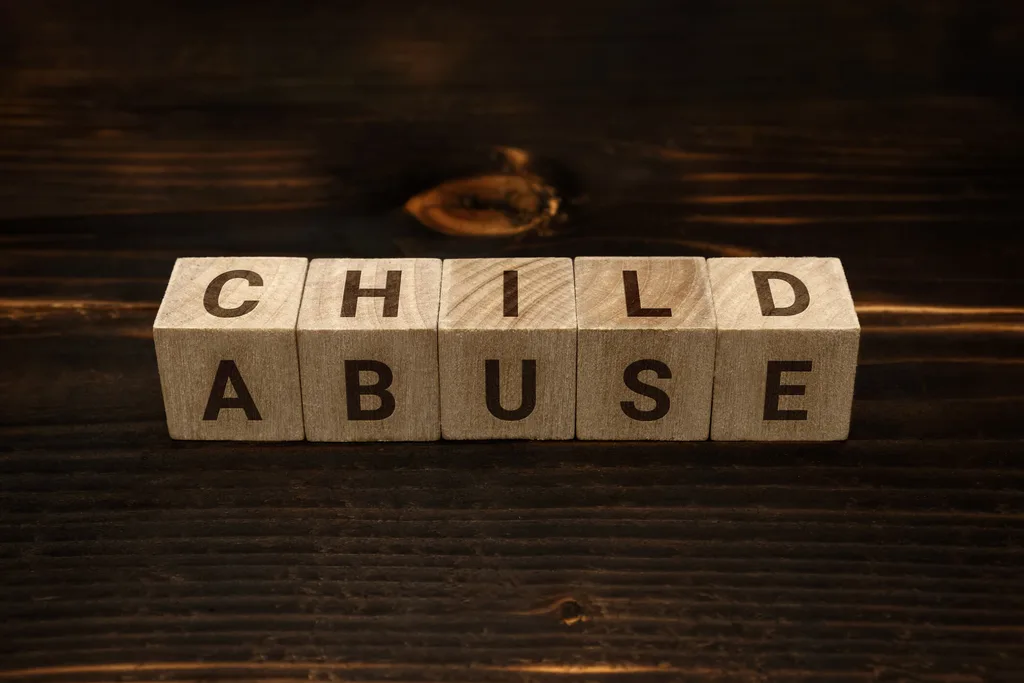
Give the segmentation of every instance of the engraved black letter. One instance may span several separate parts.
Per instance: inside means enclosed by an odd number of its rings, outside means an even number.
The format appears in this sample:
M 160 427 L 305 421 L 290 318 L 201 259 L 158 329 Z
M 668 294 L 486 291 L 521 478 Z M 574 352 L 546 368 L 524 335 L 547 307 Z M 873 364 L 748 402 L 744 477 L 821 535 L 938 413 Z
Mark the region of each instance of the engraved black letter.
M 798 314 L 806 310 L 809 304 L 809 293 L 804 283 L 796 277 L 788 273 L 777 271 L 753 271 L 752 273 L 762 313 L 765 316 L 790 316 Z M 772 279 L 781 280 L 790 285 L 794 292 L 794 302 L 789 306 L 782 308 L 776 308 L 772 295 L 769 282 Z
M 220 294 L 225 284 L 232 279 L 245 279 L 250 286 L 257 287 L 263 286 L 263 281 L 260 275 L 252 271 L 246 270 L 232 270 L 221 274 L 210 282 L 204 294 L 204 306 L 208 313 L 217 317 L 226 318 L 238 317 L 247 314 L 257 306 L 259 300 L 247 300 L 234 308 L 222 308 L 219 303 Z
M 620 405 L 623 412 L 633 420 L 642 421 L 653 421 L 662 418 L 670 411 L 670 399 L 666 392 L 659 388 L 648 384 L 639 379 L 639 374 L 646 370 L 652 370 L 658 379 L 672 379 L 671 370 L 665 363 L 655 360 L 646 359 L 635 361 L 626 367 L 623 376 L 624 383 L 631 391 L 655 400 L 655 406 L 649 410 L 643 411 L 639 410 L 633 401 L 622 401 Z
M 627 317 L 671 317 L 672 313 L 670 308 L 643 308 L 640 300 L 640 296 L 637 271 L 633 270 L 625 270 L 622 272 L 627 312 Z
M 397 317 L 398 313 L 402 271 L 388 270 L 386 277 L 386 284 L 384 288 L 370 288 L 364 289 L 360 287 L 361 271 L 347 271 L 341 313 L 341 317 L 355 317 L 359 297 L 384 297 L 383 317 Z
M 503 313 L 504 317 L 518 317 L 518 271 L 503 271 Z
M 382 420 L 391 416 L 395 409 L 395 397 L 387 390 L 393 382 L 393 372 L 385 363 L 372 360 L 345 360 L 346 393 L 347 413 L 349 420 Z M 372 395 L 378 397 L 380 401 L 380 406 L 372 410 L 362 409 L 361 404 L 362 395 Z M 378 380 L 373 384 L 360 384 L 360 371 L 375 372 Z
M 485 363 L 485 385 L 486 405 L 491 414 L 499 419 L 507 421 L 516 421 L 524 419 L 531 414 L 535 407 L 536 401 L 536 360 L 522 360 L 522 385 L 520 406 L 513 410 L 506 410 L 501 405 L 500 372 L 498 360 L 488 359 Z
M 807 420 L 807 410 L 779 410 L 779 397 L 783 395 L 805 395 L 805 385 L 781 384 L 781 373 L 786 372 L 810 372 L 812 368 L 812 361 L 768 361 L 767 368 L 763 420 Z
M 243 409 L 248 420 L 258 421 L 262 418 L 236 365 L 233 360 L 221 360 L 216 373 L 214 381 L 203 416 L 203 421 L 214 421 L 218 419 L 220 410 L 225 409 L 239 408 Z M 231 398 L 225 396 L 226 387 L 229 380 L 237 397 Z

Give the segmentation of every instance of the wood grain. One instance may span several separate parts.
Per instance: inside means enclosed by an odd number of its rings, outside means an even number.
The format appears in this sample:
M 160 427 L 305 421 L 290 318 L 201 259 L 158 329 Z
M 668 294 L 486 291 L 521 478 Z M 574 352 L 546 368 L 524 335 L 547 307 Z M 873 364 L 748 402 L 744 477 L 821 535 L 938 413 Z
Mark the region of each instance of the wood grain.
M 789 678 L 794 668 L 826 679 L 835 671 L 854 680 L 927 663 L 948 675 L 983 680 L 1020 662 L 1020 557 L 1022 477 L 1017 441 L 879 442 L 777 447 L 741 444 L 454 444 L 339 446 L 170 447 L 157 421 L 148 426 L 102 426 L 78 431 L 69 454 L 67 430 L 5 431 L 21 448 L 4 456 L 5 502 L 5 669 L 43 678 L 57 649 L 68 666 L 59 680 L 117 680 L 142 663 L 148 676 L 298 678 L 313 672 L 476 681 L 465 660 L 486 666 L 495 680 L 515 680 L 527 668 L 550 668 L 550 677 L 601 666 L 684 676 L 744 678 L 758 665 L 775 678 Z
M 717 329 L 705 259 L 692 257 L 653 257 L 607 258 L 581 257 L 574 260 L 578 323 L 577 385 L 577 438 L 586 439 L 653 440 L 703 440 L 709 437 Z M 638 395 L 637 387 L 647 393 Z M 652 386 L 658 393 L 649 393 Z
M 170 438 L 217 440 L 295 440 L 304 438 L 295 327 L 307 268 L 306 258 L 242 257 L 177 259 L 152 328 Z
M 571 439 L 575 431 L 575 383 L 577 324 L 572 260 L 566 258 L 508 259 L 450 259 L 444 261 L 438 330 L 442 435 L 449 439 L 516 438 L 521 439 Z
M 718 327 L 711 434 L 714 440 L 839 440 L 848 438 L 861 328 L 841 263 L 836 258 L 783 257 L 775 258 L 717 258 L 707 261 Z
M 437 259 L 314 259 L 310 265 L 298 319 L 297 330 L 306 439 L 313 441 L 435 440 L 440 438 L 437 325 L 442 262 Z M 348 292 L 348 273 L 359 273 L 355 291 Z M 349 385 L 349 373 L 365 388 L 360 390 Z M 357 398 L 354 412 L 348 407 L 349 392 Z M 345 301 L 350 295 L 356 305 L 346 312 Z
M 1024 221 L 1024 46 L 1021 2 L 993 0 L 665 3 L 433 2 L 428 10 L 405 3 L 35 1 L 0 3 L 0 548 L 0 668 L 5 680 L 49 682 L 342 679 L 408 681 L 798 681 L 972 683 L 1021 680 L 1024 453 L 1024 298 L 1019 227 Z M 235 444 L 168 440 L 151 326 L 176 257 L 256 253 L 331 258 L 441 258 L 577 256 L 837 256 L 844 265 L 863 330 L 849 441 L 840 443 L 611 443 Z M 535 224 L 523 207 L 464 182 L 495 174 L 537 178 L 560 199 L 557 216 Z M 406 201 L 443 187 L 446 208 L 474 229 L 534 226 L 513 238 L 477 239 L 442 234 L 403 211 Z

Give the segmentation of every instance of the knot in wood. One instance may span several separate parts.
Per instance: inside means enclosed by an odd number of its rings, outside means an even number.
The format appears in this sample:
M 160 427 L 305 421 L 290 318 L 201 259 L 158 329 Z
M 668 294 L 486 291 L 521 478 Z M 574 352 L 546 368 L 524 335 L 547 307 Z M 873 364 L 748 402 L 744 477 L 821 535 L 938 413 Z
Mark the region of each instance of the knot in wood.
M 565 599 L 558 606 L 558 613 L 563 624 L 570 626 L 588 620 L 583 606 L 574 599 Z
M 408 200 L 404 208 L 427 227 L 449 235 L 488 237 L 506 237 L 546 228 L 558 214 L 560 201 L 554 189 L 533 175 L 507 174 L 491 174 L 449 181 Z

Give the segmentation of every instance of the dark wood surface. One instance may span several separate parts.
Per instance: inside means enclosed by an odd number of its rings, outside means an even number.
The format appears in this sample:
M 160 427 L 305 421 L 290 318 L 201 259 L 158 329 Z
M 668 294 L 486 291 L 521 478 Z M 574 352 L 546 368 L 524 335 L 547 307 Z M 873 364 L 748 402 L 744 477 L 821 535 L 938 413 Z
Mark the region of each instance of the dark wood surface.
M 974 682 L 1024 680 L 1024 249 L 1024 6 L 1014 1 L 665 2 L 367 3 L 2 2 L 0 15 L 0 681 L 304 680 L 475 681 L 634 680 Z M 181 255 L 246 254 L 321 256 L 558 254 L 833 255 L 843 258 L 864 329 L 850 442 L 834 444 L 440 443 L 348 446 L 173 443 L 166 434 L 150 329 L 171 265 Z M 402 209 L 409 199 L 455 179 L 441 191 L 448 215 L 465 220 L 442 235 Z M 527 187 L 517 196 L 481 192 L 479 178 L 499 173 Z M 517 234 L 495 239 L 473 238 L 474 224 Z

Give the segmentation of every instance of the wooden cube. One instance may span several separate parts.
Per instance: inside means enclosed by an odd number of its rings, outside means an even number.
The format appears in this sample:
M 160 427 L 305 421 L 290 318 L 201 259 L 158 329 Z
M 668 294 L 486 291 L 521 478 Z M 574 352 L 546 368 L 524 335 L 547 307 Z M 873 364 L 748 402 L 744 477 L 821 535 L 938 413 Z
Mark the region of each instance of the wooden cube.
M 440 438 L 437 333 L 438 309 L 441 279 L 441 261 L 437 259 L 318 259 L 311 262 L 299 315 L 298 338 L 306 437 L 312 441 L 364 441 L 435 440 Z
M 716 335 L 715 317 L 705 258 L 669 257 L 579 258 L 575 260 L 578 331 L 577 388 L 577 437 L 581 439 L 680 440 L 707 440 L 711 411 Z
M 842 265 L 836 258 L 710 258 L 709 270 L 719 332 L 718 340 L 711 435 L 713 440 L 796 440 L 821 441 L 845 439 L 848 435 L 858 351 L 860 327 Z
M 574 432 L 576 349 L 577 331 L 572 260 L 565 258 L 511 258 L 507 259 L 460 259 L 444 261 L 440 304 L 439 343 L 442 436 L 449 439 L 572 439 Z
M 170 437 L 176 439 L 281 441 L 303 439 L 303 425 L 295 329 L 307 267 L 306 258 L 229 257 L 221 258 L 178 258 L 154 324 L 153 333 Z

